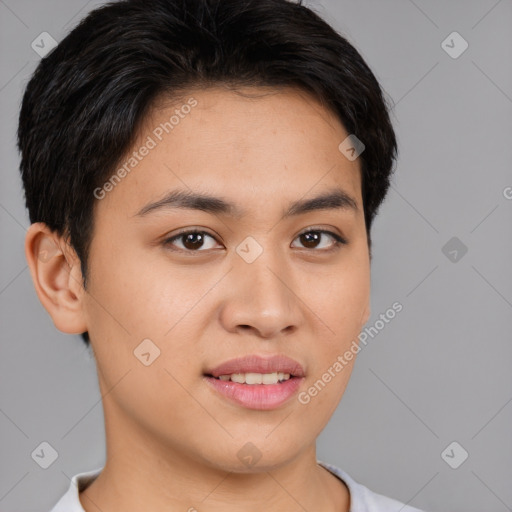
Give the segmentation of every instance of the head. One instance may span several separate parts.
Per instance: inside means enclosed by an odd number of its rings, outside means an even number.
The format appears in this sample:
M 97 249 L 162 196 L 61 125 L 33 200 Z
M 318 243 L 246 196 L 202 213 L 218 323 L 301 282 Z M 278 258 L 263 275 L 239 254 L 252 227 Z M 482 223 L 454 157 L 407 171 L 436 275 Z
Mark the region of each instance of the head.
M 284 0 L 151 0 L 128 0 L 111 3 L 90 13 L 39 65 L 27 87 L 21 109 L 18 133 L 23 184 L 31 223 L 25 249 L 38 296 L 60 331 L 79 334 L 93 347 L 102 389 L 117 388 L 109 395 L 111 415 L 149 431 L 158 439 L 199 459 L 232 467 L 222 456 L 250 438 L 268 456 L 281 446 L 277 459 L 286 460 L 318 435 L 344 392 L 353 361 L 308 405 L 290 402 L 262 416 L 249 408 L 242 422 L 239 407 L 220 398 L 204 382 L 213 367 L 230 358 L 250 354 L 285 354 L 302 364 L 308 384 L 318 379 L 349 347 L 370 315 L 371 225 L 388 189 L 398 148 L 384 95 L 374 75 L 354 47 L 307 7 Z M 217 421 L 229 434 L 210 424 L 220 440 L 213 446 L 202 435 L 206 403 L 213 403 Z M 365 146 L 357 158 L 347 158 L 346 148 L 356 136 Z M 285 412 L 293 412 L 282 430 L 265 437 Z M 143 364 L 140 352 L 149 353 L 150 365 Z M 169 422 L 162 421 L 162 410 L 169 410 Z

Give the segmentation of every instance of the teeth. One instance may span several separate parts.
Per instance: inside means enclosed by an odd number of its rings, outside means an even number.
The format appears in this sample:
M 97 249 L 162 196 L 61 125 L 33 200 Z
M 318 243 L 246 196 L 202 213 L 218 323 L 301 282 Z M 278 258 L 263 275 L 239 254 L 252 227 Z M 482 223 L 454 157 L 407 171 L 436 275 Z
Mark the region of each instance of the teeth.
M 223 381 L 228 381 L 230 380 L 237 383 L 253 385 L 254 384 L 276 384 L 280 381 L 284 381 L 290 379 L 290 374 L 281 372 L 275 372 L 267 374 L 253 373 L 249 373 L 225 375 L 220 375 L 218 378 Z

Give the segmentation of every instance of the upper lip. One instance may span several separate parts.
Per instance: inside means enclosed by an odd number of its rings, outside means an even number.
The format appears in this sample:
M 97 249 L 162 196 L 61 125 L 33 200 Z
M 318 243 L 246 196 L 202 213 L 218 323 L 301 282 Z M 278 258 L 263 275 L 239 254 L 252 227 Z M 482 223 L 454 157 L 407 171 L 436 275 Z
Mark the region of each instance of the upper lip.
M 297 377 L 304 377 L 304 372 L 303 367 L 296 361 L 284 355 L 276 355 L 269 357 L 264 357 L 257 355 L 250 355 L 229 360 L 207 371 L 206 374 L 215 377 L 222 375 L 229 375 L 239 373 L 259 373 L 264 374 L 277 372 L 288 373 L 292 376 Z

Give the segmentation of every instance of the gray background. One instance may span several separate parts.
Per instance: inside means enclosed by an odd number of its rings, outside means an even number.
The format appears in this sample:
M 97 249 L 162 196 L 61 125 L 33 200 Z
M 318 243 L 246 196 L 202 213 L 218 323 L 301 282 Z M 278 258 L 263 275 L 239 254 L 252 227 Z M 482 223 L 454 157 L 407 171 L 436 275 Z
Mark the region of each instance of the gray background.
M 373 228 L 372 313 L 368 327 L 397 300 L 404 309 L 360 351 L 350 384 L 334 416 L 319 439 L 318 458 L 337 465 L 371 489 L 432 512 L 500 512 L 512 509 L 512 327 L 511 238 L 512 201 L 506 187 L 512 187 L 512 0 L 451 1 L 389 0 L 319 0 L 306 2 L 345 35 L 362 54 L 395 104 L 392 115 L 400 146 L 400 156 L 392 187 Z M 0 511 L 48 511 L 68 487 L 72 475 L 104 464 L 103 414 L 93 361 L 79 337 L 58 332 L 35 294 L 22 247 L 29 218 L 24 206 L 14 139 L 21 92 L 39 59 L 30 44 L 44 30 L 59 41 L 98 2 L 81 0 L 0 0 L 0 49 L 1 156 L 0 221 L 1 230 L 0 283 L 1 346 L 0 430 L 1 434 Z M 43 440 L 57 449 L 58 459 L 45 471 L 30 456 Z M 455 30 L 470 44 L 459 58 L 451 58 L 440 44 Z M 452 262 L 442 249 L 453 236 L 468 252 Z M 455 470 L 440 455 L 453 440 L 461 445 L 449 453 L 453 465 L 465 449 L 470 457 Z M 460 42 L 449 43 L 457 51 Z

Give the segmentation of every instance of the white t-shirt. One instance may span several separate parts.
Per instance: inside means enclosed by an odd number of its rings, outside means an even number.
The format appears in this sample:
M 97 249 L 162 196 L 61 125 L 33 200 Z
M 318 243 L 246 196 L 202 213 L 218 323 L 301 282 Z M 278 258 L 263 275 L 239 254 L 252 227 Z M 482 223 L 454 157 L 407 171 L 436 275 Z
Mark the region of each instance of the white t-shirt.
M 344 471 L 332 465 L 321 461 L 316 461 L 321 465 L 343 481 L 344 481 L 349 490 L 351 503 L 350 512 L 422 512 L 421 510 L 404 504 L 396 500 L 374 492 L 354 480 Z M 79 500 L 79 492 L 85 489 L 99 474 L 104 467 L 101 467 L 90 471 L 80 473 L 73 476 L 68 490 L 51 510 L 50 512 L 85 512 Z

